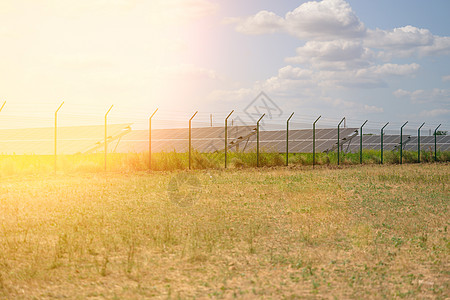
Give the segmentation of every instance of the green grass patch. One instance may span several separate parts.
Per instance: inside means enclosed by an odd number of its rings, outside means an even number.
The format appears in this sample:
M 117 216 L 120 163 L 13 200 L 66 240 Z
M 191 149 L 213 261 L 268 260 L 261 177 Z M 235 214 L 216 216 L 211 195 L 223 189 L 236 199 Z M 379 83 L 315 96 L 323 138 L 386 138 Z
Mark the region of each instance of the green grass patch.
M 0 155 L 0 176 L 47 174 L 54 172 L 54 156 L 48 155 Z M 96 173 L 104 170 L 104 153 L 92 154 L 57 155 L 57 168 L 59 172 L 68 173 Z M 125 172 L 146 171 L 149 167 L 149 153 L 129 153 L 125 154 L 111 153 L 107 157 L 107 170 L 115 172 Z M 187 170 L 189 166 L 189 153 L 162 152 L 152 154 L 152 171 L 164 171 Z M 202 153 L 192 150 L 191 159 L 191 169 L 219 169 L 224 168 L 225 153 Z M 228 167 L 237 169 L 244 168 L 253 168 L 257 166 L 257 152 L 245 153 L 228 152 Z M 261 151 L 259 157 L 259 166 L 264 167 L 274 167 L 286 165 L 286 155 L 282 153 L 265 152 Z M 289 157 L 289 166 L 313 166 L 313 153 L 291 153 Z M 330 166 L 337 165 L 337 152 L 331 153 L 316 153 L 316 165 L 323 165 Z M 363 164 L 381 164 L 381 152 L 376 150 L 363 151 Z M 340 165 L 356 165 L 360 163 L 360 153 L 340 153 Z M 383 163 L 388 164 L 399 164 L 400 156 L 398 152 L 388 151 L 384 153 Z M 417 152 L 411 151 L 403 151 L 403 160 L 405 164 L 418 162 Z M 421 163 L 434 163 L 434 153 L 423 151 L 421 155 Z M 437 153 L 437 162 L 450 162 L 450 151 Z
M 250 168 L 224 170 L 215 168 L 203 157 L 195 161 L 205 170 L 164 172 L 145 172 L 75 173 L 67 175 L 32 175 L 5 177 L 0 183 L 0 298 L 40 299 L 45 298 L 111 298 L 130 299 L 156 297 L 169 298 L 334 298 L 447 298 L 449 289 L 448 258 L 450 254 L 448 205 L 450 175 L 448 163 L 416 165 L 367 165 L 338 169 L 319 166 L 315 169 L 275 167 L 258 169 Z M 175 163 L 165 163 L 173 169 L 186 168 L 184 158 Z M 137 157 L 133 169 L 145 169 L 144 158 Z M 175 202 L 173 192 L 178 198 L 189 197 L 190 202 Z M 132 162 L 120 160 L 128 166 Z M 172 189 L 174 181 L 179 189 Z M 251 154 L 240 159 L 251 159 Z

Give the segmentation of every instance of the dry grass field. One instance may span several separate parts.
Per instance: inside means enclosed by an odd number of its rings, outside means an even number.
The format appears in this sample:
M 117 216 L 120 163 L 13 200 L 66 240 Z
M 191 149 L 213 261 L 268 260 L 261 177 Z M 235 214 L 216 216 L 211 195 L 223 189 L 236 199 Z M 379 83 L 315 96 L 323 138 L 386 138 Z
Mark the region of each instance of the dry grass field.
M 54 173 L 54 155 L 4 155 L 0 154 L 0 179 L 5 176 L 22 175 L 45 175 Z M 64 174 L 83 173 L 95 173 L 104 171 L 104 153 L 89 154 L 57 155 L 57 171 Z M 114 172 L 132 172 L 147 171 L 149 167 L 149 156 L 147 151 L 146 153 L 107 153 L 107 170 Z M 152 154 L 152 171 L 164 171 L 187 170 L 189 165 L 188 153 L 162 152 Z M 219 169 L 224 168 L 224 153 L 201 153 L 193 150 L 192 157 L 192 169 Z M 257 157 L 256 152 L 246 153 L 240 153 L 230 152 L 228 156 L 228 168 L 253 168 L 257 166 Z M 260 157 L 260 166 L 269 167 L 283 166 L 287 163 L 285 154 L 262 151 Z M 289 165 L 299 167 L 313 165 L 313 153 L 291 153 L 289 157 Z M 335 151 L 328 153 L 316 153 L 316 165 L 337 166 L 337 155 Z M 380 150 L 368 150 L 363 152 L 363 164 L 380 164 L 381 160 Z M 340 160 L 340 165 L 360 165 L 360 153 L 341 153 Z M 400 158 L 398 151 L 385 151 L 384 156 L 384 164 L 399 164 Z M 417 163 L 417 152 L 411 151 L 403 152 L 403 163 Z M 437 162 L 450 163 L 450 151 L 437 151 Z M 434 162 L 435 157 L 433 152 L 423 151 L 421 155 L 421 163 L 427 163 Z
M 348 166 L 341 168 L 319 167 L 314 170 L 309 166 L 287 168 L 281 167 L 254 169 L 209 170 L 164 172 L 88 173 L 2 176 L 0 184 L 0 298 L 35 299 L 57 298 L 90 299 L 189 298 L 335 298 L 339 299 L 354 298 L 428 298 L 445 299 L 450 297 L 450 248 L 449 235 L 450 163 L 415 165 L 385 165 Z M 180 184 L 186 180 L 176 191 L 174 183 Z

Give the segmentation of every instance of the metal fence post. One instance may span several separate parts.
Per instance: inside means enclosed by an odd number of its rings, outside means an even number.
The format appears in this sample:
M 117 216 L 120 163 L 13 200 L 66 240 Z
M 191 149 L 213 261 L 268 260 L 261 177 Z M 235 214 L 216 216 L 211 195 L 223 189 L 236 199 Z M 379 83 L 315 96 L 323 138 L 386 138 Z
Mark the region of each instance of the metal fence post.
M 388 126 L 389 122 L 387 122 L 381 129 L 381 164 L 383 164 L 383 142 L 384 132 L 384 128 Z
M 225 148 L 224 152 L 225 156 L 225 168 L 227 168 L 227 155 L 228 143 L 227 141 L 228 137 L 228 133 L 227 126 L 228 118 L 233 114 L 234 110 L 233 109 L 225 119 Z
M 440 127 L 443 124 L 439 124 L 439 126 L 435 129 L 434 133 L 434 137 L 435 151 L 435 162 L 437 162 L 437 131 Z
M 294 111 L 290 116 L 287 121 L 286 134 L 286 166 L 288 166 L 289 162 L 288 163 L 289 155 L 289 122 L 292 117 L 293 117 L 294 113 Z
M 194 117 L 195 117 L 198 112 L 197 110 L 191 118 L 190 117 L 189 124 L 189 170 L 191 170 L 191 148 L 192 150 L 191 143 L 191 122 Z
M 340 122 L 338 125 L 337 130 L 338 128 L 337 148 L 337 164 L 340 165 L 340 126 L 345 119 L 345 116 Z
M 55 118 L 54 135 L 54 171 L 56 174 L 57 170 L 57 114 L 60 109 L 64 103 L 63 101 L 55 112 Z
M 259 167 L 259 123 L 261 120 L 265 115 L 264 113 L 259 119 L 257 122 L 257 167 Z
M 155 115 L 158 110 L 158 107 L 150 117 L 149 120 L 149 170 L 153 169 L 152 168 L 152 119 L 154 115 Z
M 403 138 L 402 131 L 403 133 L 403 128 L 408 122 L 408 121 L 404 123 L 401 128 L 400 133 L 400 164 L 402 164 L 403 152 L 403 145 L 402 140 L 403 142 Z
M 316 124 L 321 117 L 320 115 L 313 123 L 313 169 L 315 165 L 315 128 Z
M 111 105 L 111 106 L 107 112 L 106 111 L 105 118 L 105 127 L 104 144 L 104 170 L 107 171 L 107 117 L 109 113 L 113 107 L 113 105 Z
M 425 121 L 418 129 L 418 163 L 420 163 L 420 132 L 421 128 L 425 125 Z
M 369 121 L 367 120 L 361 125 L 360 130 L 360 164 L 362 164 L 362 160 L 363 144 L 363 129 L 364 125 Z

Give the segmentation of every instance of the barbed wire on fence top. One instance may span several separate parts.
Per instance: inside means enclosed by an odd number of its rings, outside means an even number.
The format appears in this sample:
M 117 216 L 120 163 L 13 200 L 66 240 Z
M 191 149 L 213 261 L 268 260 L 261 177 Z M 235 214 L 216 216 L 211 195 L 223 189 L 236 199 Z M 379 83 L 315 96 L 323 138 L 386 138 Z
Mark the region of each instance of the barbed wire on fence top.
M 12 115 L 3 113 L 0 116 L 0 130 L 4 129 L 25 128 L 54 127 L 54 116 L 46 116 Z M 60 127 L 73 126 L 100 125 L 104 124 L 104 116 L 91 116 L 72 114 L 61 114 L 58 115 L 58 123 Z M 172 119 L 157 117 L 152 120 L 152 126 L 154 129 L 173 128 L 188 128 L 188 120 L 180 118 Z M 108 123 L 133 123 L 132 128 L 142 130 L 148 128 L 148 118 L 136 118 L 124 116 L 112 116 L 108 118 Z M 224 127 L 224 121 L 213 116 L 213 121 L 206 119 L 194 119 L 192 122 L 192 128 L 205 127 Z M 245 118 L 245 114 L 237 112 L 234 118 L 229 118 L 229 123 L 233 126 L 256 125 L 251 119 Z M 266 130 L 282 130 L 286 125 L 286 120 L 266 120 L 262 123 L 262 127 Z M 312 122 L 300 121 L 293 118 L 290 122 L 291 129 L 310 129 L 312 126 Z M 364 128 L 367 133 L 372 132 L 379 132 L 385 123 L 377 122 L 371 122 L 370 120 Z M 316 124 L 316 128 L 333 128 L 337 127 L 338 122 L 334 119 L 330 118 Z M 412 135 L 417 132 L 418 127 L 423 123 L 419 122 L 411 122 L 404 128 L 404 132 Z M 392 122 L 385 128 L 385 132 L 390 133 L 400 132 L 401 122 Z M 437 127 L 438 123 L 425 123 L 421 130 L 424 133 L 428 134 Z M 346 127 L 350 128 L 359 128 L 363 122 L 358 123 L 350 119 L 347 122 Z M 439 129 L 442 131 L 448 131 L 450 126 L 444 122 Z
M 54 111 L 50 112 L 35 114 L 26 113 L 22 114 L 9 112 L 5 110 L 1 112 L 0 123 L 2 128 L 6 125 L 10 125 L 13 121 L 16 126 L 24 127 L 20 124 L 39 125 L 46 122 L 48 124 L 54 120 Z M 102 123 L 104 119 L 104 114 L 74 113 L 61 110 L 58 114 L 60 122 L 65 122 L 73 126 L 87 122 L 98 123 Z M 112 110 L 108 119 L 114 122 L 132 122 L 139 123 L 148 122 L 149 115 L 142 115 L 126 114 L 120 111 Z M 190 114 L 186 113 L 182 115 L 172 111 L 159 111 L 157 115 L 154 119 L 155 122 L 180 122 L 180 124 L 189 120 Z M 202 113 L 200 112 L 193 121 L 193 124 L 197 123 L 199 124 L 210 125 L 212 115 L 213 125 L 218 126 L 222 125 L 227 114 Z M 290 123 L 294 125 L 303 125 L 306 127 L 310 127 L 317 116 L 298 115 L 296 112 Z M 408 123 L 407 127 L 412 127 L 417 129 L 424 121 L 426 127 L 434 128 L 441 123 L 424 120 L 413 120 Z M 234 119 L 235 121 L 242 120 L 246 123 L 257 123 L 243 111 L 236 111 L 230 121 Z M 320 126 L 326 125 L 331 127 L 336 126 L 341 119 L 323 116 L 320 120 L 317 125 Z M 264 123 L 285 124 L 287 119 L 291 113 L 279 117 L 265 118 Z M 347 118 L 347 127 L 358 127 L 366 120 L 352 118 Z M 370 119 L 366 127 L 380 128 L 386 123 Z M 390 121 L 390 127 L 400 127 L 404 122 L 403 120 L 399 121 Z M 443 122 L 442 127 L 448 128 L 449 124 Z
M 266 93 L 262 92 L 256 97 L 247 103 L 242 111 L 236 110 L 229 120 L 230 126 L 255 126 L 257 120 L 261 115 L 265 115 L 260 124 L 262 130 L 285 130 L 287 117 L 293 112 L 284 112 Z M 6 105 L 0 115 L 0 129 L 54 127 L 54 110 L 48 109 L 54 105 L 56 109 L 55 101 L 41 101 L 41 105 L 37 105 L 30 113 L 28 105 L 13 100 L 11 104 Z M 63 127 L 74 126 L 103 125 L 106 108 L 93 102 L 82 113 L 76 112 L 85 107 L 81 104 L 73 104 L 67 103 L 58 114 L 58 126 Z M 113 124 L 131 123 L 132 130 L 148 130 L 148 118 L 151 112 L 146 112 L 134 107 L 123 106 L 113 108 L 108 117 L 108 123 Z M 193 112 L 173 110 L 159 110 L 157 115 L 152 119 L 152 129 L 187 128 L 189 119 Z M 230 111 L 204 112 L 200 111 L 192 121 L 192 128 L 211 127 L 224 127 L 224 120 Z M 290 123 L 291 130 L 306 129 L 311 129 L 313 121 L 318 117 L 316 116 L 295 113 Z M 315 128 L 336 128 L 341 118 L 323 116 L 317 124 Z M 363 131 L 367 134 L 377 134 L 385 123 L 370 119 Z M 417 129 L 423 121 L 412 120 L 403 130 L 404 134 L 413 135 L 417 134 Z M 385 130 L 385 134 L 399 134 L 400 128 L 404 121 L 393 120 Z M 342 128 L 359 128 L 365 120 L 354 118 L 346 118 Z M 433 135 L 438 123 L 425 121 L 425 125 L 422 129 L 422 135 Z M 443 123 L 440 130 L 444 132 L 449 129 L 449 124 Z M 22 114 L 23 109 L 28 109 L 27 114 Z
M 229 148 L 236 152 L 256 153 L 257 166 L 259 166 L 259 145 L 261 141 L 263 151 L 279 154 L 284 152 L 287 166 L 289 159 L 288 153 L 309 153 L 317 151 L 328 153 L 347 147 L 345 152 L 359 152 L 362 160 L 363 139 L 365 150 L 383 150 L 383 144 L 380 139 L 381 129 L 386 122 L 369 121 L 364 128 L 364 136 L 360 135 L 360 126 L 366 121 L 350 118 L 337 118 L 322 116 L 316 126 L 316 131 L 312 131 L 312 124 L 318 116 L 286 113 L 265 93 L 261 93 L 242 110 L 233 111 L 228 120 L 228 141 L 225 137 L 225 119 L 231 112 L 198 112 L 193 116 L 193 112 L 162 110 L 152 119 L 152 132 L 148 131 L 150 112 L 127 110 L 97 111 L 82 113 L 72 112 L 65 107 L 58 114 L 58 128 L 54 128 L 56 112 L 40 109 L 31 114 L 21 114 L 17 111 L 2 111 L 0 117 L 0 154 L 28 154 L 55 155 L 55 173 L 56 171 L 56 135 L 58 131 L 58 154 L 79 154 L 104 153 L 104 167 L 107 171 L 107 154 L 112 152 L 123 153 L 151 153 L 149 134 L 155 135 L 153 142 L 157 151 L 164 152 L 189 153 L 189 169 L 191 165 L 191 151 L 198 150 L 192 159 L 202 162 L 197 153 L 208 153 L 208 160 L 215 161 L 214 165 L 221 165 Z M 423 123 L 413 120 L 404 127 L 400 138 L 400 127 L 405 123 L 398 121 L 390 122 L 384 133 L 386 137 L 384 149 L 394 151 L 404 149 L 416 151 L 420 143 L 414 136 L 418 134 L 417 129 Z M 169 198 L 174 203 L 182 207 L 191 206 L 198 198 L 201 188 L 195 175 L 175 175 L 167 189 Z M 450 149 L 450 141 L 439 138 L 439 148 L 435 138 L 422 139 L 422 148 L 430 152 L 434 144 L 435 162 L 438 149 L 444 149 Z M 433 136 L 438 124 L 427 123 L 421 130 L 422 136 Z M 440 133 L 446 133 L 449 124 L 443 124 Z M 193 131 L 188 135 L 188 128 L 190 117 Z M 288 139 L 287 122 L 290 115 L 289 123 L 291 135 Z M 341 136 L 336 134 L 339 123 Z M 243 147 L 239 148 L 240 143 L 244 141 Z M 338 165 L 340 155 L 338 150 Z M 257 133 L 261 132 L 262 139 Z M 149 164 L 153 160 L 148 158 Z M 165 142 L 168 146 L 162 147 Z

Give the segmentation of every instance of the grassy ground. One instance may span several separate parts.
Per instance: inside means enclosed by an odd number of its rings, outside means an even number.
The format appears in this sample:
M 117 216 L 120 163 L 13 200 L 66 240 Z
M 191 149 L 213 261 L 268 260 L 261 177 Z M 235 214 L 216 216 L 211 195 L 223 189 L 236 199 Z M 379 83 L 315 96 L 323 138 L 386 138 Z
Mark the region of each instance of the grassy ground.
M 43 174 L 50 174 L 54 172 L 54 156 L 50 155 L 0 155 L 0 176 Z M 103 172 L 104 168 L 104 153 L 90 154 L 58 155 L 57 162 L 58 172 L 69 173 Z M 148 153 L 110 153 L 107 157 L 107 167 L 110 172 L 148 171 Z M 161 171 L 185 170 L 189 167 L 188 153 L 165 152 L 152 154 L 152 170 Z M 201 153 L 193 151 L 191 160 L 193 169 L 219 169 L 224 168 L 224 153 Z M 228 157 L 228 168 L 251 168 L 256 167 L 256 153 L 239 153 L 229 152 Z M 277 166 L 283 166 L 287 163 L 285 154 L 260 152 L 260 166 L 272 167 Z M 311 166 L 313 162 L 313 153 L 291 153 L 289 157 L 289 164 L 299 166 Z M 316 153 L 316 165 L 337 165 L 337 153 Z M 363 164 L 380 164 L 381 160 L 380 151 L 376 150 L 363 151 Z M 360 163 L 360 153 L 340 153 L 340 165 L 356 165 Z M 400 156 L 398 152 L 384 151 L 384 164 L 398 164 Z M 411 151 L 403 151 L 403 163 L 417 163 L 417 152 Z M 450 162 L 450 151 L 438 151 L 436 158 L 438 162 Z M 434 152 L 424 151 L 421 154 L 421 162 L 426 163 L 434 162 Z
M 143 173 L 89 173 L 66 175 L 36 175 L 3 177 L 0 183 L 0 298 L 92 298 L 131 299 L 151 297 L 168 298 L 307 298 L 317 296 L 321 298 L 450 298 L 449 232 L 450 164 L 425 164 L 421 165 L 373 165 L 336 168 L 319 167 L 313 170 L 309 167 L 215 170 Z

